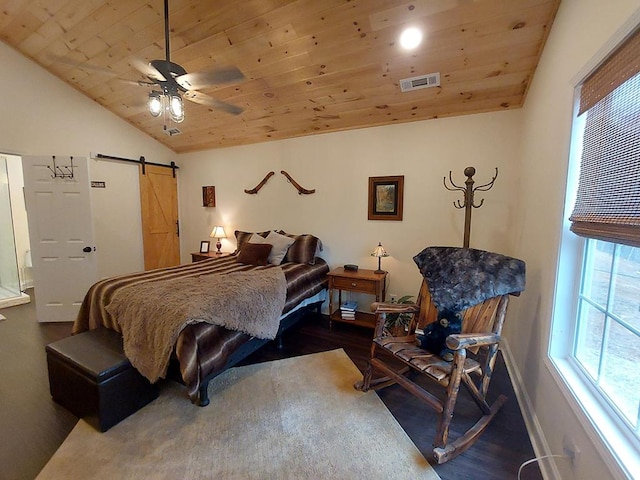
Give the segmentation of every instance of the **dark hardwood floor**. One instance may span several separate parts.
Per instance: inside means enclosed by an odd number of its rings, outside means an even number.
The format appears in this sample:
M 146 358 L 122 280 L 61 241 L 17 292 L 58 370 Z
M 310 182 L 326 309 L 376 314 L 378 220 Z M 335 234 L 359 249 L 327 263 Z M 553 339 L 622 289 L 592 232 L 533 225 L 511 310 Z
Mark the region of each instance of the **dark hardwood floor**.
M 71 324 L 38 324 L 35 319 L 35 307 L 33 303 L 0 310 L 7 320 L 0 320 L 0 455 L 0 480 L 23 480 L 34 479 L 77 422 L 77 418 L 51 400 L 49 393 L 44 345 L 70 334 Z M 446 464 L 433 466 L 442 480 L 474 479 L 515 479 L 519 466 L 534 455 L 504 364 L 500 358 L 490 389 L 492 394 L 505 393 L 510 399 L 474 446 L 457 458 Z M 360 369 L 365 366 L 372 331 L 348 324 L 334 324 L 331 329 L 326 316 L 311 315 L 284 336 L 284 345 L 281 350 L 272 342 L 245 360 L 243 364 L 254 363 L 342 348 Z M 397 385 L 376 392 L 425 457 L 429 458 L 437 420 L 435 413 Z M 465 390 L 461 391 L 451 432 L 452 437 L 476 419 L 480 411 Z M 543 479 L 536 464 L 525 467 L 522 473 L 522 480 Z

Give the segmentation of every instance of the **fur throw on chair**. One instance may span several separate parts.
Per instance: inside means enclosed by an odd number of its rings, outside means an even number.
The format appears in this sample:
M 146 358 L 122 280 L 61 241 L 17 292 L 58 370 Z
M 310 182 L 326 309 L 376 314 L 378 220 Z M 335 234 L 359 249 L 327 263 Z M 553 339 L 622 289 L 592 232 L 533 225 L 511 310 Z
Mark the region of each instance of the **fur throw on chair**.
M 427 282 L 433 302 L 439 312 L 438 321 L 431 324 L 426 328 L 422 340 L 422 347 L 447 359 L 452 358 L 452 352 L 446 348 L 446 337 L 451 334 L 460 332 L 462 321 L 461 312 L 468 307 L 478 304 L 489 298 L 506 294 L 517 294 L 525 289 L 525 263 L 521 260 L 495 253 L 470 248 L 448 247 L 428 247 L 414 257 L 414 261 Z

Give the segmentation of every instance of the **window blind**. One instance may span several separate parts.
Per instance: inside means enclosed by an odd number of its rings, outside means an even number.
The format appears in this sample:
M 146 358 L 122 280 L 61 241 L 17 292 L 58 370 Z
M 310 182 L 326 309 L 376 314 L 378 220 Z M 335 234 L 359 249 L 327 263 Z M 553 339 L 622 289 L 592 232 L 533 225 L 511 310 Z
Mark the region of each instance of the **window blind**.
M 640 247 L 640 34 L 637 30 L 598 70 L 585 81 L 582 89 L 588 88 L 591 93 L 580 99 L 581 107 L 587 105 L 578 190 L 574 210 L 570 217 L 572 232 L 582 236 Z M 598 89 L 588 83 L 596 77 Z M 595 97 L 599 97 L 592 105 L 591 102 Z M 630 71 L 629 65 L 635 65 Z M 603 80 L 607 75 L 610 80 Z
M 608 57 L 606 61 L 595 70 L 583 83 L 580 90 L 580 96 L 579 115 L 583 113 L 592 107 L 599 101 L 609 94 L 640 71 L 640 30 L 634 33 L 626 40 Z

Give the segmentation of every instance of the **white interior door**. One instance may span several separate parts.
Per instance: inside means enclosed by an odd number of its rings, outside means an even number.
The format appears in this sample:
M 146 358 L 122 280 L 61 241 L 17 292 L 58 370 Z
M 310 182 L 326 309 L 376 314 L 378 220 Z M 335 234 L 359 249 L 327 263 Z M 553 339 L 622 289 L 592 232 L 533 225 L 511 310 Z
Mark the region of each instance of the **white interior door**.
M 41 322 L 62 322 L 75 320 L 83 298 L 89 288 L 97 279 L 97 263 L 91 214 L 88 167 L 87 158 L 73 158 L 73 178 L 53 177 L 53 157 L 23 157 L 24 186 L 32 257 L 37 319 Z M 56 171 L 60 174 L 70 174 L 70 157 L 56 157 Z

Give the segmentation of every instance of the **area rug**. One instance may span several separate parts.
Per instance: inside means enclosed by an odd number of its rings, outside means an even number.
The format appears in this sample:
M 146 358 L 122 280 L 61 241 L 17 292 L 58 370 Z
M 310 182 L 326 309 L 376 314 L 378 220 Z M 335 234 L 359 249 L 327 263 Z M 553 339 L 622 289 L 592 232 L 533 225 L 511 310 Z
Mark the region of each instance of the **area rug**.
M 209 386 L 210 405 L 203 408 L 190 404 L 183 387 L 167 381 L 158 399 L 102 434 L 81 420 L 38 476 L 37 480 L 114 479 L 361 479 L 440 479 L 374 392 L 363 393 L 354 390 L 353 383 L 362 376 L 342 349 L 231 369 L 213 380 Z

